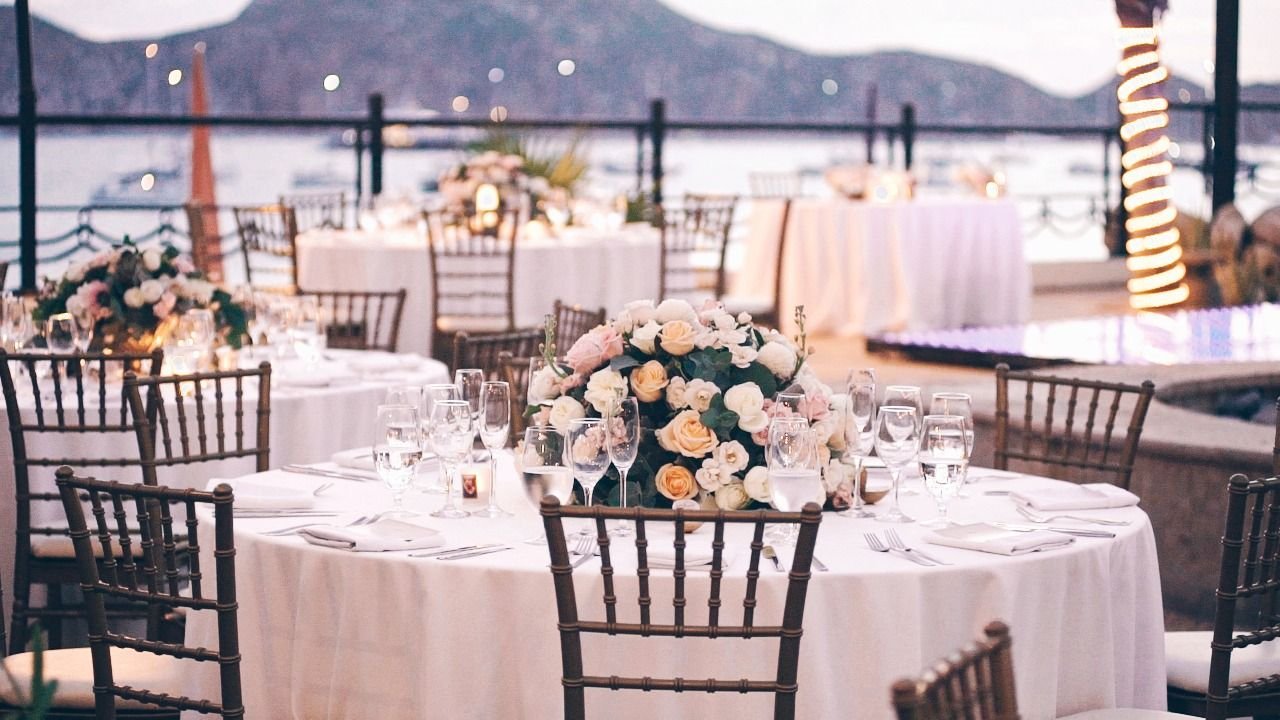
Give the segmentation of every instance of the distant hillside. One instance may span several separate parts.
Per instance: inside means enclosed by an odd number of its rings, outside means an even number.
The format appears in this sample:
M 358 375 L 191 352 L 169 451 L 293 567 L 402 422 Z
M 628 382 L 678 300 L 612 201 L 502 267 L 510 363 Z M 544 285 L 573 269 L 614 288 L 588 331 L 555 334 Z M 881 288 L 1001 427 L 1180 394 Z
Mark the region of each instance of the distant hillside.
M 97 43 L 84 40 L 39 20 L 34 27 L 37 86 L 41 112 L 102 112 L 178 111 L 186 106 L 186 85 L 170 90 L 163 81 L 171 67 L 187 68 L 194 42 L 207 43 L 212 103 L 216 112 L 291 114 L 362 112 L 367 93 L 384 92 L 390 109 L 429 108 L 446 112 L 455 95 L 470 97 L 469 115 L 484 117 L 492 104 L 507 105 L 512 117 L 641 117 L 650 98 L 666 97 L 669 117 L 682 119 L 859 120 L 866 116 L 866 88 L 877 86 L 881 120 L 895 120 L 902 102 L 914 102 L 920 122 L 1043 124 L 1105 122 L 1114 118 L 1114 94 L 1109 87 L 1075 99 L 1056 96 L 993 68 L 908 51 L 834 57 L 810 55 L 755 36 L 728 33 L 697 24 L 652 0 L 385 0 L 374 5 L 363 0 L 256 0 L 234 22 L 158 40 L 161 52 L 148 71 L 141 41 Z M 0 53 L 0 112 L 16 112 L 16 60 L 13 52 Z M 339 93 L 326 94 L 320 84 L 330 71 L 342 76 Z M 556 72 L 558 61 L 573 58 L 577 71 L 567 79 Z M 13 8 L 1 7 L 0 27 L 12 27 Z M 830 77 L 840 85 L 836 95 L 824 94 L 821 83 Z M 505 78 L 495 85 L 486 76 L 492 67 L 503 67 Z M 1203 90 L 1178 80 L 1195 100 L 1203 98 Z

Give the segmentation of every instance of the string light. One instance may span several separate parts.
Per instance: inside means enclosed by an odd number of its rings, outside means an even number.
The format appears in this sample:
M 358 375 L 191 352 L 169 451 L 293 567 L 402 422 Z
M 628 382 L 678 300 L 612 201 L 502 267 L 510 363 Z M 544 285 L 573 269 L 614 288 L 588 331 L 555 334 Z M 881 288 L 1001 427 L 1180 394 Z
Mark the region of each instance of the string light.
M 1160 96 L 1145 96 L 1144 91 L 1166 80 L 1170 73 L 1161 63 L 1156 45 L 1158 37 L 1154 27 L 1123 28 L 1120 34 L 1124 57 L 1116 67 L 1123 80 L 1116 91 L 1123 120 L 1120 135 L 1126 146 L 1121 158 L 1123 184 L 1127 191 L 1124 206 L 1129 215 L 1124 226 L 1130 238 L 1125 246 L 1129 256 L 1126 265 L 1132 276 L 1128 283 L 1131 306 L 1136 309 L 1150 309 L 1175 305 L 1186 300 L 1189 295 L 1178 230 L 1175 225 L 1178 216 L 1167 181 L 1174 167 L 1167 157 L 1172 141 L 1161 131 L 1169 125 L 1168 101 Z

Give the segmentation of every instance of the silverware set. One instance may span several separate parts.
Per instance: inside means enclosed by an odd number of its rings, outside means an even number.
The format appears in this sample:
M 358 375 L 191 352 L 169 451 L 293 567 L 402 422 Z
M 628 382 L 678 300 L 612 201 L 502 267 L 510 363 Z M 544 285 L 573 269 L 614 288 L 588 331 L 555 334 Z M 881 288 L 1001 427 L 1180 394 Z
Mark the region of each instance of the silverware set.
M 269 536 L 279 536 L 295 534 L 305 528 L 323 525 L 329 523 L 309 522 L 297 525 L 265 531 L 259 534 Z M 369 525 L 374 523 L 395 510 L 387 510 L 372 515 L 362 516 L 344 525 L 343 527 L 353 527 Z M 301 514 L 288 516 L 305 517 L 337 516 L 339 513 L 327 513 L 323 515 L 311 515 Z M 283 514 L 275 517 L 284 517 Z
M 951 564 L 916 548 L 906 545 L 894 529 L 890 529 L 885 532 L 887 542 L 872 532 L 864 533 L 864 539 L 869 549 L 878 552 L 894 554 L 917 564 L 928 567 Z
M 511 550 L 511 546 L 493 543 L 487 544 L 460 546 L 440 550 L 412 553 L 408 557 L 421 558 L 434 558 L 440 560 L 457 560 Z
M 337 470 L 332 470 L 305 465 L 291 464 L 282 466 L 281 470 L 288 473 L 309 475 L 334 479 L 340 479 L 361 482 L 379 482 L 379 478 L 356 472 L 345 472 Z
M 1087 523 L 1108 526 L 1128 526 L 1130 521 L 1112 520 L 1067 514 L 1044 515 L 1022 505 L 1018 504 L 1014 507 L 1021 515 L 1032 523 L 1045 524 L 1058 520 L 1072 520 Z

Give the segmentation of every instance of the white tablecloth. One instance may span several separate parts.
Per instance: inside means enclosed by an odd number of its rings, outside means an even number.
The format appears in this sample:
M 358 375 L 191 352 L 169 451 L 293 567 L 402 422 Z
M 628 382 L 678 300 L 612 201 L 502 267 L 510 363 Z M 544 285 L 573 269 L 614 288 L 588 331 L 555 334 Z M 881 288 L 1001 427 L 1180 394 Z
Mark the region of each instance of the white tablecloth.
M 1026 322 L 1030 307 L 1030 272 L 1024 257 L 1019 217 L 1013 202 L 960 198 L 922 198 L 907 202 L 874 203 L 833 198 L 794 200 L 789 217 L 782 295 L 784 310 L 804 303 L 809 331 L 864 336 L 888 330 L 945 328 Z M 732 296 L 771 297 L 783 200 L 754 201 L 742 269 L 735 277 Z M 789 311 L 783 313 L 786 328 L 792 328 Z
M 309 545 L 298 537 L 265 537 L 260 531 L 298 521 L 236 519 L 240 646 L 246 706 L 251 715 L 276 718 L 561 718 L 560 657 L 553 587 L 546 548 L 520 543 L 540 530 L 540 521 L 517 489 L 514 471 L 504 465 L 499 497 L 518 517 L 511 520 L 410 518 L 443 532 L 448 546 L 497 541 L 512 543 L 513 550 L 464 560 L 414 559 L 403 553 L 354 553 Z M 866 549 L 861 533 L 886 529 L 878 522 L 824 515 L 816 551 L 831 572 L 815 572 L 809 586 L 799 672 L 798 718 L 890 718 L 889 686 L 980 635 L 984 623 L 998 617 L 1012 625 L 1019 705 L 1026 719 L 1112 706 L 1164 707 L 1165 695 L 1161 596 L 1153 530 L 1141 509 L 1101 511 L 1133 522 L 1112 539 L 1081 538 L 1069 548 L 1014 558 L 929 545 L 929 551 L 955 565 L 927 568 Z M 584 636 L 584 664 L 588 673 L 773 678 L 777 644 L 768 640 L 649 640 Z M 589 716 L 617 718 L 768 717 L 771 700 L 756 696 L 586 691 Z M 1019 520 L 1008 497 L 983 496 L 980 490 L 1053 481 L 1024 478 L 975 485 L 974 497 L 954 500 L 952 515 L 957 521 Z M 376 483 L 340 482 L 322 496 L 321 505 L 360 514 L 389 506 L 389 495 Z M 757 623 L 780 622 L 787 578 L 762 563 Z M 574 571 L 581 617 L 603 618 L 598 560 Z M 738 621 L 748 550 L 743 542 L 725 578 L 723 622 Z M 635 612 L 634 549 L 614 544 L 620 613 Z M 690 623 L 705 620 L 708 577 L 693 571 L 687 583 Z M 670 622 L 670 574 L 654 571 L 654 622 Z M 188 620 L 188 643 L 213 647 L 217 637 L 211 615 Z M 920 518 L 933 517 L 932 501 L 922 494 L 903 498 L 905 508 Z M 215 675 L 192 676 L 193 691 L 215 693 Z M 409 506 L 432 511 L 440 496 L 413 495 Z M 908 543 L 918 540 L 925 530 L 915 524 L 897 527 Z
M 304 388 L 277 386 L 272 391 L 270 439 L 272 466 L 327 460 L 335 447 L 342 447 L 371 434 L 376 406 L 383 401 L 387 387 L 393 384 L 451 382 L 449 374 L 442 362 L 419 357 L 417 367 L 367 375 L 327 387 Z M 28 455 L 44 457 L 137 457 L 136 437 L 131 433 L 64 435 L 55 440 L 47 435 L 36 443 L 28 442 Z M 3 438 L 0 442 L 0 550 L 0 573 L 5 591 L 4 618 L 8 617 L 13 568 L 15 527 L 13 457 L 6 415 L 0 413 Z M 234 477 L 254 470 L 253 457 L 159 470 L 159 482 L 169 486 L 203 488 L 210 477 Z M 126 470 L 118 468 L 75 468 L 82 473 L 129 482 L 141 482 L 141 471 L 137 467 Z M 36 523 L 63 524 L 62 511 L 56 503 L 39 503 L 32 511 Z M 40 469 L 31 469 L 32 492 L 56 492 L 52 467 L 40 478 Z M 246 388 L 246 432 L 251 439 L 257 425 L 252 412 L 257 400 L 256 388 Z M 358 354 L 352 351 L 329 350 L 329 356 L 341 359 Z M 284 370 L 278 367 L 274 369 L 277 379 Z
M 616 231 L 569 227 L 557 238 L 521 237 L 515 255 L 514 300 L 517 327 L 538 326 L 556 299 L 588 308 L 605 307 L 611 314 L 631 300 L 656 297 L 659 286 L 659 240 L 655 228 L 630 225 Z M 427 240 L 417 227 L 374 231 L 352 230 L 314 230 L 298 236 L 300 286 L 314 290 L 394 290 L 404 286 L 408 291 L 398 350 L 430 354 L 430 323 L 431 281 Z

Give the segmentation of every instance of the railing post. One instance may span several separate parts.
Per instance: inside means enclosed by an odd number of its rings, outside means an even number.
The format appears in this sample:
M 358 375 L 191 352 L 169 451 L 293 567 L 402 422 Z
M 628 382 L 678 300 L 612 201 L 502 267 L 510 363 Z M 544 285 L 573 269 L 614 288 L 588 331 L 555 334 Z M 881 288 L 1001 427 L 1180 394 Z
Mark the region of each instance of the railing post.
M 902 106 L 901 125 L 904 159 L 904 169 L 910 171 L 913 164 L 913 153 L 916 128 L 915 109 L 913 104 L 907 103 Z
M 36 177 L 37 101 L 33 78 L 33 69 L 29 7 L 27 0 L 16 0 L 15 7 L 19 79 L 19 178 L 21 291 L 28 292 L 36 290 L 37 251 L 36 230 Z
M 651 101 L 649 130 L 652 154 L 651 159 L 652 201 L 654 205 L 661 205 L 663 201 L 662 187 L 663 173 L 663 166 L 662 155 L 666 129 L 665 112 L 665 103 L 663 99 L 655 99 Z
M 1127 227 L 1128 211 L 1125 205 L 1125 201 L 1129 193 L 1123 181 L 1125 169 L 1122 162 L 1117 177 L 1119 189 L 1119 196 L 1115 211 L 1115 217 L 1117 232 L 1117 242 L 1112 253 L 1114 257 L 1128 257 L 1127 245 L 1129 238 L 1129 233 Z M 1122 159 L 1124 153 L 1125 143 L 1120 134 L 1120 128 L 1119 124 L 1110 132 L 1118 141 Z
M 355 155 L 355 205 L 356 217 L 358 221 L 364 189 L 364 174 L 363 157 L 365 150 L 364 127 L 357 125 L 354 129 L 354 140 L 353 144 Z
M 646 134 L 646 130 L 643 125 L 639 125 L 635 128 L 636 134 L 636 191 L 637 197 L 643 193 L 644 179 L 644 147 Z
M 1206 104 L 1202 111 L 1202 154 L 1201 173 L 1206 195 L 1212 196 L 1213 191 L 1214 155 L 1214 128 L 1215 106 L 1211 104 Z
M 370 160 L 370 194 L 375 197 L 381 195 L 383 184 L 383 158 L 384 148 L 383 137 L 384 115 L 384 97 L 378 93 L 368 95 L 368 117 Z
M 1223 205 L 1234 202 L 1236 174 L 1238 169 L 1237 154 L 1239 109 L 1238 49 L 1240 5 L 1239 0 L 1217 0 L 1216 9 L 1214 95 L 1214 127 L 1212 209 L 1216 210 Z

